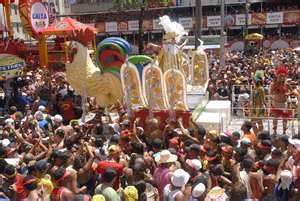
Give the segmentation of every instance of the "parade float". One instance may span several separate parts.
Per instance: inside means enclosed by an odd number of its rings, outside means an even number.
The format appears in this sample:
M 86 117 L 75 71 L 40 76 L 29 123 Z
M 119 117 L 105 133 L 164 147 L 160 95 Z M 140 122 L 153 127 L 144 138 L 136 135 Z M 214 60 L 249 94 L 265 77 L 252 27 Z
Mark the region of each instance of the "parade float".
M 159 120 L 161 129 L 165 126 L 166 122 L 175 121 L 181 117 L 185 126 L 189 126 L 189 120 L 191 116 L 195 122 L 203 125 L 209 129 L 221 130 L 223 126 L 221 118 L 225 118 L 226 124 L 230 118 L 230 104 L 224 103 L 207 102 L 206 90 L 209 79 L 208 68 L 208 62 L 206 54 L 203 49 L 202 45 L 196 50 L 191 52 L 191 61 L 182 51 L 186 41 L 180 44 L 182 36 L 186 33 L 181 25 L 171 21 L 168 16 L 161 17 L 161 22 L 165 30 L 164 42 L 160 52 L 152 58 L 145 55 L 130 55 L 133 47 L 125 40 L 118 37 L 109 37 L 99 43 L 96 49 L 96 58 L 94 64 L 89 52 L 87 42 L 91 40 L 92 35 L 88 38 L 84 31 L 78 32 L 77 36 L 73 37 L 72 41 L 67 43 L 68 55 L 70 55 L 70 61 L 66 63 L 66 78 L 76 93 L 85 96 L 95 97 L 98 105 L 102 107 L 107 107 L 122 102 L 128 114 L 131 119 L 139 118 L 144 125 L 148 119 L 155 118 Z M 209 118 L 203 118 L 203 113 Z M 192 97 L 197 100 L 189 101 Z

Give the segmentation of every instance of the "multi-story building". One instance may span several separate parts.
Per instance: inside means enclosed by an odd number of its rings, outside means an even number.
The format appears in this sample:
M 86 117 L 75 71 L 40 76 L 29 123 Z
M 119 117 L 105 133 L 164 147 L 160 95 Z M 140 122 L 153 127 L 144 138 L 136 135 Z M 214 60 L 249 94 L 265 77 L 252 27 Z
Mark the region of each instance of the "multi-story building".
M 248 33 L 258 32 L 266 36 L 286 37 L 290 35 L 297 38 L 300 34 L 300 2 L 289 0 L 225 0 L 225 29 L 227 34 L 228 40 L 236 40 L 243 37 Z M 71 15 L 75 17 L 79 20 L 85 23 L 94 24 L 98 30 L 98 37 L 100 40 L 109 35 L 117 35 L 125 37 L 133 43 L 136 41 L 138 29 L 138 20 L 141 16 L 140 9 L 132 9 L 128 8 L 117 11 L 112 0 L 72 0 L 71 5 Z M 150 7 L 145 9 L 143 16 L 143 23 L 144 39 L 146 42 L 160 40 L 163 32 L 162 28 L 159 24 L 159 17 L 164 14 L 168 14 L 175 20 L 179 21 L 191 33 L 189 34 L 194 36 L 196 16 L 196 0 L 174 0 L 170 6 L 165 7 L 157 5 L 152 6 L 151 2 L 159 2 L 159 0 L 150 1 Z M 220 4 L 221 0 L 202 0 L 202 35 L 216 35 L 220 34 L 221 23 Z M 248 23 L 245 22 L 248 15 Z

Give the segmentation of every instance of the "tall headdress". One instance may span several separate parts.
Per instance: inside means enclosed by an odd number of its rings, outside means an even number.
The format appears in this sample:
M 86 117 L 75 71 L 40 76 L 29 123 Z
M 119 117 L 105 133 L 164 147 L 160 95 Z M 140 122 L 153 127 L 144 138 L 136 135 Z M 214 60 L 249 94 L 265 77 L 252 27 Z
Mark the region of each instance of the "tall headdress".
M 162 17 L 160 17 L 160 23 L 163 27 L 165 32 L 164 39 L 171 39 L 175 38 L 177 43 L 181 41 L 182 36 L 187 35 L 189 34 L 184 30 L 184 27 L 180 24 L 176 22 L 170 20 L 169 16 L 165 15 Z
M 276 69 L 276 76 L 283 75 L 286 77 L 288 76 L 288 71 L 287 67 L 283 65 L 279 65 Z
M 257 82 L 265 80 L 264 79 L 264 72 L 261 70 L 256 70 L 254 77 L 254 81 Z

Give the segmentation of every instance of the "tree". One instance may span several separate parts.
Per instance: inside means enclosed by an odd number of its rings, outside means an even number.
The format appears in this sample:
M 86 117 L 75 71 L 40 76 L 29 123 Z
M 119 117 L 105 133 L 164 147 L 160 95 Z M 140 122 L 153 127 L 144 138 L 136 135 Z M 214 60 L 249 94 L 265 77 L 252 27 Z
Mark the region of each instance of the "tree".
M 143 37 L 144 33 L 143 28 L 143 22 L 145 15 L 145 11 L 146 13 L 149 7 L 149 4 L 153 3 L 153 0 L 114 0 L 114 9 L 120 11 L 120 12 L 130 10 L 139 10 L 139 15 L 138 19 L 139 23 L 138 40 L 139 54 L 142 54 L 143 52 L 144 47 L 143 42 Z M 171 1 L 172 3 L 172 0 L 159 0 L 158 2 L 162 4 L 162 6 L 170 5 L 169 4 Z

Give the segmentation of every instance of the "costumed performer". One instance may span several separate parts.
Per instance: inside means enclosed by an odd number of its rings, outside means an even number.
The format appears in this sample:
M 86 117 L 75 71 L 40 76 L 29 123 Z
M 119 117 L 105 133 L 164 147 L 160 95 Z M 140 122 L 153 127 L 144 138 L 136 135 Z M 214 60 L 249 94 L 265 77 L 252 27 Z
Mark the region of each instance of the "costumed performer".
M 165 72 L 169 69 L 172 68 L 180 70 L 182 72 L 184 72 L 183 68 L 184 58 L 182 50 L 183 46 L 188 42 L 186 40 L 182 45 L 178 45 L 182 38 L 182 36 L 187 35 L 187 31 L 186 33 L 182 25 L 177 23 L 178 22 L 172 22 L 169 17 L 170 16 L 164 16 L 160 18 L 160 23 L 163 27 L 165 31 L 165 35 L 163 37 L 163 43 L 162 48 L 158 56 L 159 64 L 159 65 L 163 72 Z
M 265 96 L 264 88 L 263 87 L 264 73 L 262 70 L 258 70 L 255 72 L 254 79 L 254 89 L 252 90 L 251 99 L 251 120 L 253 124 L 253 128 L 255 133 L 259 132 L 257 131 L 262 131 L 264 127 L 263 128 L 263 123 L 261 118 L 265 116 L 267 106 Z
M 273 127 L 274 133 L 275 135 L 277 133 L 277 129 L 278 119 L 282 119 L 283 125 L 283 134 L 286 134 L 287 126 L 288 119 L 292 117 L 292 110 L 289 110 L 288 103 L 288 97 L 292 91 L 290 86 L 288 85 L 286 81 L 288 76 L 288 69 L 283 65 L 281 65 L 276 68 L 276 76 L 271 85 L 270 91 L 271 97 L 271 114 L 273 118 L 274 116 L 273 123 Z

